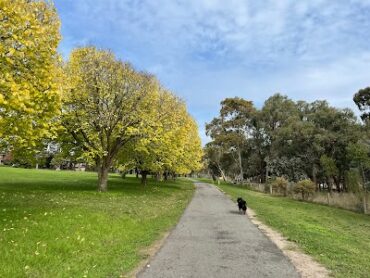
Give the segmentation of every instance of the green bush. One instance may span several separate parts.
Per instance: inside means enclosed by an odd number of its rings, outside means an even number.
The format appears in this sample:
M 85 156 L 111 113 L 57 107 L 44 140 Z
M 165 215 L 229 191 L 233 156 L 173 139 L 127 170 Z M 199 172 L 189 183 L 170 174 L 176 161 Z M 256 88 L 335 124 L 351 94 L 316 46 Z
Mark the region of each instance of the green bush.
M 285 196 L 286 194 L 289 182 L 283 177 L 276 177 L 271 183 L 272 187 L 274 191 Z
M 359 172 L 358 174 L 358 170 L 352 169 L 348 171 L 347 170 L 345 176 L 345 180 L 347 187 L 350 192 L 357 193 L 361 191 L 361 178 Z
M 303 200 L 304 200 L 311 194 L 315 192 L 316 188 L 316 186 L 314 182 L 313 183 L 310 179 L 306 179 L 298 182 L 293 186 L 293 192 L 297 194 L 301 194 Z

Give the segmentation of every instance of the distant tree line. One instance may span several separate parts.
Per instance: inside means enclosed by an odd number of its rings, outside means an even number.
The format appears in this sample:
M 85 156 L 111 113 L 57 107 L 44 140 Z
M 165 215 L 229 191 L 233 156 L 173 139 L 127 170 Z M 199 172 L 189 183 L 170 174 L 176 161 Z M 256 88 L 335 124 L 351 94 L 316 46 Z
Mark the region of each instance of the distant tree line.
M 241 98 L 227 98 L 222 101 L 219 115 L 206 125 L 206 132 L 213 140 L 205 146 L 205 163 L 209 172 L 214 178 L 220 177 L 238 182 L 246 181 L 263 183 L 282 178 L 293 183 L 308 179 L 312 181 L 317 190 L 357 191 L 365 189 L 369 186 L 370 174 L 370 125 L 369 114 L 365 111 L 369 110 L 369 88 L 358 91 L 353 99 L 363 113 L 361 123 L 350 109 L 339 109 L 331 106 L 325 101 L 315 101 L 310 103 L 303 101 L 294 101 L 280 94 L 276 94 L 267 99 L 261 109 L 257 109 L 252 102 Z M 303 182 L 300 187 L 306 186 L 309 182 Z M 277 180 L 276 185 L 282 184 L 281 180 Z
M 50 1 L 6 0 L 0 3 L 0 154 L 5 153 L 20 165 L 41 165 L 58 168 L 67 167 L 80 163 L 88 165 L 98 171 L 98 190 L 107 191 L 108 172 L 113 169 L 119 169 L 123 172 L 133 169 L 141 173 L 144 184 L 148 173 L 154 173 L 160 179 L 169 175 L 185 174 L 198 170 L 201 166 L 202 149 L 197 126 L 194 120 L 188 113 L 184 102 L 162 86 L 154 75 L 136 70 L 128 62 L 117 59 L 112 52 L 91 46 L 74 49 L 66 62 L 62 60 L 57 50 L 60 39 L 60 21 L 53 5 Z

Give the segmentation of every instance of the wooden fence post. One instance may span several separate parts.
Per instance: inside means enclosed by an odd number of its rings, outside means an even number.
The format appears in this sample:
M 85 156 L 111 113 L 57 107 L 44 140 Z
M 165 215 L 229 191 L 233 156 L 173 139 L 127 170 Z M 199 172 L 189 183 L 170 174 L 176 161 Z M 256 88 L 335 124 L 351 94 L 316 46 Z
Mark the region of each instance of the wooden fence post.
M 367 208 L 368 198 L 368 193 L 366 189 L 363 194 L 363 208 L 364 214 L 367 214 L 368 210 Z

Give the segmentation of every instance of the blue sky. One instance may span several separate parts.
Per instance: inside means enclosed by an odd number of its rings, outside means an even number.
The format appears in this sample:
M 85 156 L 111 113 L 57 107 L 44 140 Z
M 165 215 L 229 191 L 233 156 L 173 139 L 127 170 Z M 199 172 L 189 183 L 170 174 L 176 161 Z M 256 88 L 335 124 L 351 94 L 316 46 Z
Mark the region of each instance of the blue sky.
M 186 101 L 190 112 L 194 116 L 198 123 L 203 143 L 207 141 L 204 131 L 204 125 L 217 115 L 220 101 L 226 97 L 238 96 L 251 100 L 259 107 L 272 94 L 280 92 L 296 100 L 300 99 L 310 101 L 317 99 L 327 99 L 332 106 L 356 108 L 352 102 L 352 96 L 359 89 L 370 85 L 370 0 L 320 0 L 300 1 L 277 0 L 273 1 L 217 0 L 54 0 L 55 4 L 62 21 L 62 39 L 60 50 L 65 58 L 74 47 L 91 44 L 114 51 L 119 58 L 129 61 L 138 69 L 154 73 L 164 85 Z

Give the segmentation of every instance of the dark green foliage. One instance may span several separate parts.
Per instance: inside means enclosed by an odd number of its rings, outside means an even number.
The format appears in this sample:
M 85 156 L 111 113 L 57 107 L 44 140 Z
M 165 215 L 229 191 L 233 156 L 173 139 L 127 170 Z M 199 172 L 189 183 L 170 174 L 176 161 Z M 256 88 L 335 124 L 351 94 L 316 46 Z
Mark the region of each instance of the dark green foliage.
M 306 167 L 307 166 L 305 162 L 299 157 L 293 157 L 289 158 L 285 156 L 281 157 L 279 157 L 272 160 L 268 162 L 269 171 L 270 175 L 275 176 L 282 176 L 289 179 L 293 181 L 299 181 L 299 180 L 307 178 Z
M 352 169 L 346 172 L 346 174 L 345 179 L 346 177 L 346 182 L 348 189 L 349 192 L 357 193 L 360 192 L 361 188 L 361 177 L 357 169 Z
M 351 110 L 332 107 L 325 101 L 315 101 L 311 103 L 303 101 L 294 101 L 280 94 L 276 94 L 266 100 L 261 110 L 254 108 L 252 102 L 239 98 L 225 99 L 221 104 L 220 114 L 207 125 L 207 133 L 213 140 L 207 145 L 218 151 L 217 159 L 212 155 L 206 152 L 206 158 L 210 165 L 217 165 L 217 169 L 222 169 L 223 175 L 233 179 L 238 176 L 253 182 L 264 182 L 274 177 L 283 177 L 290 181 L 295 182 L 304 179 L 310 179 L 316 184 L 324 184 L 320 188 L 340 191 L 349 191 L 346 182 L 346 172 L 352 168 L 360 168 L 365 183 L 370 172 L 368 160 L 370 159 L 369 144 L 369 131 L 364 124 L 362 125 Z

